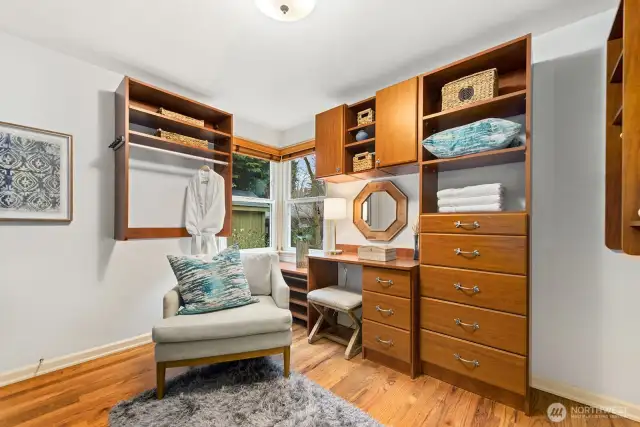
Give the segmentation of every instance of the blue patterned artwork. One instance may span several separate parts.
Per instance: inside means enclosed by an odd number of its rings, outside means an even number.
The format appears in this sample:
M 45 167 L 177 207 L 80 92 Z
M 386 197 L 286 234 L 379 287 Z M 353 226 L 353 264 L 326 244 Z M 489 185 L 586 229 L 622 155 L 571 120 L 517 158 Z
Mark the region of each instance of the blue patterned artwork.
M 71 213 L 69 208 L 70 172 L 69 168 L 70 150 L 70 137 L 60 134 L 44 133 L 40 137 L 37 131 L 29 130 L 11 129 L 14 125 L 0 124 L 0 219 L 35 219 L 70 220 Z

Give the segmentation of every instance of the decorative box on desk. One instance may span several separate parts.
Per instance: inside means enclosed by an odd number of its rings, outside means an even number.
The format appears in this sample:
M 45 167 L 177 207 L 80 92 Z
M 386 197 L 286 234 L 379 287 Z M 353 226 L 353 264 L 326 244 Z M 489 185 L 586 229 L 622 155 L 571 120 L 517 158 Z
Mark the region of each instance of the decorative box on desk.
M 369 245 L 365 246 L 358 247 L 358 255 L 359 259 L 363 260 L 378 261 L 386 262 L 391 261 L 396 259 L 396 249 L 392 247 L 386 246 L 378 246 Z
M 388 366 L 413 378 L 418 375 L 420 368 L 418 348 L 418 338 L 419 324 L 418 315 L 419 263 L 409 258 L 398 258 L 390 262 L 372 261 L 359 259 L 356 253 L 348 251 L 341 255 L 309 255 L 309 291 L 338 284 L 338 263 L 361 265 L 363 269 L 362 279 L 363 301 L 362 316 L 363 320 L 362 349 L 363 358 Z M 308 326 L 309 332 L 317 320 L 318 314 L 310 309 Z

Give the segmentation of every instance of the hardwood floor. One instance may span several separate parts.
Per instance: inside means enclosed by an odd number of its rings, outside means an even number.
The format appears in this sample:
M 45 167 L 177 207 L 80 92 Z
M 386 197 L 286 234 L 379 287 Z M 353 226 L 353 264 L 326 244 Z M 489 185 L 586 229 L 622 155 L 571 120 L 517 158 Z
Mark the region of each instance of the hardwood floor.
M 392 370 L 361 359 L 358 355 L 350 361 L 343 359 L 344 347 L 323 339 L 312 345 L 306 342 L 306 329 L 296 325 L 294 329 L 294 343 L 291 354 L 293 370 L 304 374 L 312 380 L 359 407 L 384 424 L 390 426 L 506 427 L 539 426 L 640 427 L 639 423 L 620 418 L 582 419 L 567 418 L 562 424 L 550 423 L 546 417 L 546 407 L 559 399 L 543 392 L 536 393 L 535 411 L 532 417 L 424 375 L 413 380 Z M 109 409 L 120 400 L 127 399 L 146 389 L 155 388 L 155 367 L 152 344 L 8 386 L 0 389 L 0 426 L 106 426 Z M 168 378 L 184 372 L 184 368 L 167 370 Z M 569 407 L 577 404 L 561 399 L 562 403 Z

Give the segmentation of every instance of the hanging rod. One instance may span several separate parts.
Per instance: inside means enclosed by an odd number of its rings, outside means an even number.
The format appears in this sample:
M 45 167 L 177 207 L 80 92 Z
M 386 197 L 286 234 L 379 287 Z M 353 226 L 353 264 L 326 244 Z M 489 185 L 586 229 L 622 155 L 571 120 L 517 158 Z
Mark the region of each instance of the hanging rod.
M 129 145 L 130 146 L 138 147 L 152 151 L 160 152 L 173 155 L 191 159 L 200 160 L 216 164 L 226 165 L 230 164 L 228 162 L 192 155 L 182 153 L 173 151 L 166 150 L 154 147 L 133 143 L 130 142 Z

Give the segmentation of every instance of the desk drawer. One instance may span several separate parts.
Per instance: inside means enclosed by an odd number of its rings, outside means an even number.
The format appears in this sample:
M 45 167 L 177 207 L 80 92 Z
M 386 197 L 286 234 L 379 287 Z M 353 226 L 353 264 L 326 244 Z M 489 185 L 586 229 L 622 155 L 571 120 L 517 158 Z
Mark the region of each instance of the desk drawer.
M 523 236 L 489 236 L 434 234 L 422 234 L 420 240 L 421 264 L 425 264 L 497 272 L 526 275 L 527 271 L 527 238 Z
M 420 323 L 422 328 L 430 330 L 519 354 L 526 355 L 527 347 L 526 343 L 527 331 L 527 318 L 519 315 L 505 313 L 427 298 L 421 298 L 420 304 L 421 316 Z
M 363 319 L 372 320 L 383 324 L 392 326 L 406 330 L 410 330 L 411 322 L 411 308 L 410 299 L 364 291 L 362 292 L 363 301 Z
M 420 232 L 425 233 L 477 234 L 484 235 L 527 235 L 527 213 L 478 214 L 473 213 L 471 214 L 436 214 L 422 215 L 420 221 Z
M 511 275 L 423 265 L 420 269 L 420 292 L 422 297 L 430 297 L 481 307 L 525 315 L 527 314 L 527 280 L 526 276 Z
M 513 392 L 522 395 L 526 394 L 526 358 L 499 350 L 429 331 L 420 330 L 420 338 L 421 360 L 460 374 Z M 479 366 L 474 366 L 473 361 L 477 361 Z
M 406 331 L 364 319 L 363 324 L 363 346 L 403 361 L 409 363 L 411 362 L 411 344 L 410 333 Z
M 409 271 L 389 269 L 374 267 L 363 266 L 362 286 L 364 290 L 408 298 L 411 296 L 411 277 Z

